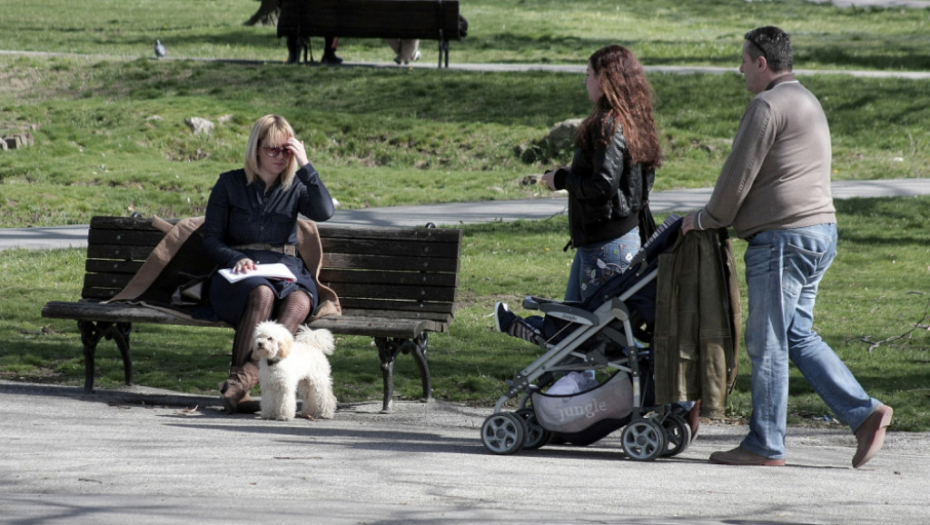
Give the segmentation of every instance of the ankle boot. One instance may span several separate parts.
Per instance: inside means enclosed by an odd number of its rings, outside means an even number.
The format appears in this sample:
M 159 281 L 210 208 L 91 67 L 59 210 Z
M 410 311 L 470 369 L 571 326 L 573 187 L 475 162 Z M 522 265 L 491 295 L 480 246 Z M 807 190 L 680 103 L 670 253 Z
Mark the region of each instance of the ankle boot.
M 240 367 L 231 367 L 229 378 L 220 386 L 221 400 L 227 413 L 254 413 L 261 407 L 248 395 L 251 389 L 258 381 L 258 367 L 254 362 L 250 361 Z
M 221 400 L 226 412 L 232 414 L 238 412 L 238 405 L 244 398 L 248 396 L 248 392 L 240 382 L 231 377 L 220 385 Z

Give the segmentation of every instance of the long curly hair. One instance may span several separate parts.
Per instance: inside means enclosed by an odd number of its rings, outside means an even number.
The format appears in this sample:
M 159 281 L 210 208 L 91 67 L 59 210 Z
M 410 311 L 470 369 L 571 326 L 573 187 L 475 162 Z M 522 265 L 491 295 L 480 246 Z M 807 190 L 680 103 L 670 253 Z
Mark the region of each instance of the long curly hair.
M 590 67 L 599 80 L 599 85 L 604 94 L 596 102 L 592 114 L 581 123 L 575 145 L 584 151 L 592 151 L 597 141 L 606 146 L 621 125 L 631 160 L 649 169 L 656 169 L 662 165 L 661 152 L 653 111 L 653 91 L 638 60 L 630 50 L 620 45 L 612 45 L 603 48 L 592 54 L 589 60 Z

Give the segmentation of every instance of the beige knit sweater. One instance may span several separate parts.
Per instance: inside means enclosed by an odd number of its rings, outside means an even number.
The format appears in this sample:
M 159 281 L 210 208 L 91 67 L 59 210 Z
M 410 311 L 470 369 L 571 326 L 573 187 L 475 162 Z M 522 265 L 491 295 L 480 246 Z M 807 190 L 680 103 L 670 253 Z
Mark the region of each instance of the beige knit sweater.
M 829 128 L 825 114 L 817 98 L 790 75 L 778 78 L 769 89 L 755 96 L 744 112 L 729 156 L 722 169 L 709 202 L 699 215 L 699 229 L 733 227 L 739 237 L 745 239 L 761 231 L 796 228 L 836 222 L 830 184 L 831 170 L 831 144 Z

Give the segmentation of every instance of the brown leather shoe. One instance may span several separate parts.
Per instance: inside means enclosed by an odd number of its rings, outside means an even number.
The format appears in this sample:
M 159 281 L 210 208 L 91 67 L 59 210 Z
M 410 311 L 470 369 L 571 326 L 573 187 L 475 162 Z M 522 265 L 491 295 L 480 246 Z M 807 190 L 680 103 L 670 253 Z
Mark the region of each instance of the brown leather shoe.
M 740 446 L 736 448 L 728 451 L 713 452 L 710 456 L 710 462 L 718 464 L 742 466 L 785 466 L 785 459 L 771 459 L 764 456 L 753 453 Z
M 885 405 L 881 405 L 856 429 L 855 434 L 858 443 L 856 453 L 852 460 L 852 464 L 853 468 L 858 468 L 862 466 L 875 456 L 882 448 L 887 428 L 892 418 L 893 409 Z

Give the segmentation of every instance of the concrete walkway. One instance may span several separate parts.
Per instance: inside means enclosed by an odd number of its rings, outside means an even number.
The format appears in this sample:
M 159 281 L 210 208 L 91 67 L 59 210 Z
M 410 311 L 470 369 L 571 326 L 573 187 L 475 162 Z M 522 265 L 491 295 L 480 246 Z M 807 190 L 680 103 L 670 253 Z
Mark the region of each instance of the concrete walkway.
M 566 212 L 566 201 L 564 197 L 557 197 L 523 200 L 488 201 L 348 210 L 338 210 L 336 216 L 328 223 L 350 225 L 398 226 L 422 226 L 430 222 L 439 225 L 449 225 L 518 220 L 540 220 Z M 12 248 L 47 249 L 75 247 L 86 247 L 87 225 L 56 227 L 0 229 L 0 250 Z M 890 179 L 870 181 L 835 181 L 832 185 L 834 198 L 911 196 L 930 194 L 930 179 Z M 655 213 L 683 212 L 699 208 L 708 202 L 712 189 L 676 190 L 653 193 L 650 206 Z
M 0 381 L 0 523 L 14 525 L 120 525 L 209 524 L 382 525 L 536 525 L 541 524 L 740 525 L 809 524 L 856 525 L 930 523 L 927 487 L 930 480 L 930 433 L 889 433 L 882 453 L 860 470 L 849 467 L 856 443 L 848 430 L 836 425 L 814 428 L 790 427 L 787 441 L 788 467 L 776 468 L 718 466 L 706 462 L 710 452 L 735 446 L 748 429 L 735 425 L 702 425 L 698 438 L 682 455 L 644 464 L 623 458 L 618 432 L 588 447 L 552 446 L 500 457 L 485 451 L 478 431 L 491 410 L 444 403 L 396 402 L 393 414 L 379 414 L 380 402 L 341 405 L 333 421 L 265 421 L 250 415 L 224 416 L 215 399 L 137 388 L 84 395 L 79 388 L 18 384 Z

